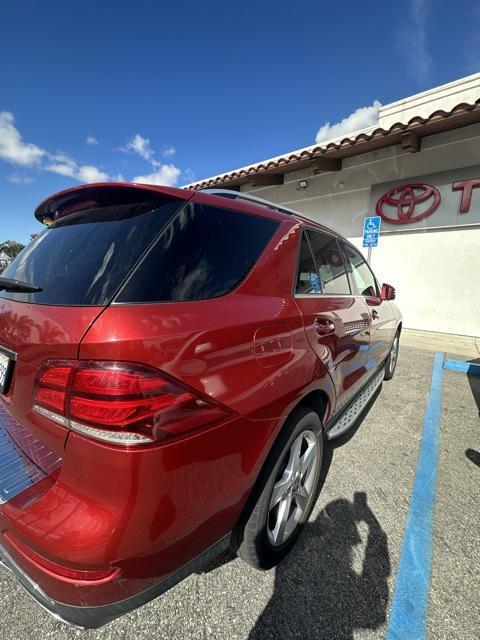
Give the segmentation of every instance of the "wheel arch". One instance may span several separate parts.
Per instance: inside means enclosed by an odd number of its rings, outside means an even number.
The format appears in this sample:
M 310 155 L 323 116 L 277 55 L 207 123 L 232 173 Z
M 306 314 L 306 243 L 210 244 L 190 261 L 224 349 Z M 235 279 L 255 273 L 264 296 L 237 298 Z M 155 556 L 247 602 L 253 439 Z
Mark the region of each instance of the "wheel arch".
M 327 393 L 322 389 L 316 389 L 309 392 L 289 408 L 288 414 L 284 417 L 278 430 L 270 446 L 255 480 L 246 503 L 232 533 L 231 543 L 234 550 L 236 551 L 241 543 L 239 535 L 242 525 L 249 516 L 262 490 L 267 476 L 266 471 L 269 467 L 272 456 L 276 455 L 280 443 L 285 434 L 287 424 L 292 416 L 303 409 L 309 409 L 317 414 L 320 420 L 322 433 L 325 426 L 325 419 L 327 415 L 330 403 L 330 399 Z
M 306 407 L 312 409 L 319 416 L 323 429 L 325 426 L 327 416 L 330 405 L 330 399 L 327 393 L 322 389 L 317 389 L 311 391 L 304 396 L 291 410 L 285 421 L 285 423 L 293 412 L 300 407 Z

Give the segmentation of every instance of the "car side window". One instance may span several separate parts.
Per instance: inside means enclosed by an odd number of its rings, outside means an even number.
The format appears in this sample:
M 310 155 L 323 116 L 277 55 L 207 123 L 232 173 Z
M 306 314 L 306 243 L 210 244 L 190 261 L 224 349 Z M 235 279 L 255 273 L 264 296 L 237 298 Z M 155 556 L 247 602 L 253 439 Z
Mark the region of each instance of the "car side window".
M 378 284 L 366 261 L 360 253 L 350 245 L 345 244 L 344 249 L 349 262 L 352 275 L 359 294 L 363 296 L 378 297 L 380 296 Z
M 350 295 L 351 293 L 343 255 L 339 245 L 335 237 L 316 231 L 308 230 L 307 233 L 309 241 L 318 273 L 320 293 L 327 295 Z
M 296 285 L 296 290 L 294 291 L 298 294 L 309 294 L 322 293 L 320 286 L 320 282 L 317 270 L 306 234 L 307 233 L 302 233 L 300 252 Z
M 279 223 L 271 219 L 189 201 L 164 228 L 152 247 L 131 276 L 118 295 L 116 301 L 122 303 L 153 303 L 157 302 L 202 300 L 225 295 L 241 283 L 252 268 L 278 228 Z

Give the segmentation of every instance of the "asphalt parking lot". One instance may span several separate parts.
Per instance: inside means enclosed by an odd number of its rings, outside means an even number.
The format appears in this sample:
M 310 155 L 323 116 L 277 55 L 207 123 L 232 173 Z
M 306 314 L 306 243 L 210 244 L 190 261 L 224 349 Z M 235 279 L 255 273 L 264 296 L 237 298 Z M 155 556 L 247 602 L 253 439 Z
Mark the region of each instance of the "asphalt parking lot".
M 391 614 L 403 542 L 415 479 L 435 353 L 404 346 L 393 381 L 386 383 L 355 430 L 327 449 L 324 472 L 324 485 L 314 512 L 294 551 L 281 566 L 267 573 L 257 572 L 227 553 L 201 574 L 194 574 L 159 599 L 101 629 L 81 632 L 54 621 L 27 597 L 6 572 L 0 572 L 0 594 L 2 605 L 0 632 L 1 638 L 112 639 L 233 639 L 246 640 L 292 638 L 335 640 L 397 638 Z M 436 490 L 434 494 L 431 557 L 431 572 L 423 573 L 422 566 L 401 562 L 402 580 L 413 583 L 424 574 L 428 605 L 425 636 L 432 639 L 473 639 L 479 637 L 480 531 L 479 487 L 480 483 L 480 377 L 443 369 L 443 376 Z M 408 612 L 399 611 L 401 620 Z

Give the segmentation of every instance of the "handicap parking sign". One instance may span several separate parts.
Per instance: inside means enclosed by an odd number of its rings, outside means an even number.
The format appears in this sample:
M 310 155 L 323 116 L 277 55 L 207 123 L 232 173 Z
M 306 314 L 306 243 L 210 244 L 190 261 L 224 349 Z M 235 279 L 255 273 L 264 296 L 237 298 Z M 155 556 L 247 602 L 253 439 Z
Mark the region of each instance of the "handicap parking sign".
M 374 247 L 378 246 L 378 242 L 380 230 L 381 222 L 381 217 L 377 216 L 372 216 L 364 219 L 363 235 L 363 247 Z

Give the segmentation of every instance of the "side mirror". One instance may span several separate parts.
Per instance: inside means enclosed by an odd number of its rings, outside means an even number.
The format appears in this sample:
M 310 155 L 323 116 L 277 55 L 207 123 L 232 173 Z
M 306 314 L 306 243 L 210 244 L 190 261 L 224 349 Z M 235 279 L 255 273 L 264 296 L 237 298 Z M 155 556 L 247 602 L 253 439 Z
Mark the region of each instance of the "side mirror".
M 384 283 L 382 286 L 381 296 L 382 300 L 394 300 L 396 296 L 395 288 L 392 286 L 388 284 Z

